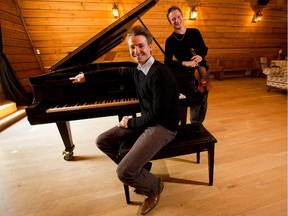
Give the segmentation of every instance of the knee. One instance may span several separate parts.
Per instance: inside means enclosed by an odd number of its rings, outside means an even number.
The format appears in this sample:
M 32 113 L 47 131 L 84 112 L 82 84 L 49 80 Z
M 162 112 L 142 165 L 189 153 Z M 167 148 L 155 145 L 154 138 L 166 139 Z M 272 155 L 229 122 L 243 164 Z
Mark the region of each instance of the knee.
M 124 183 L 129 183 L 133 182 L 133 181 L 135 178 L 137 174 L 138 173 L 134 170 L 128 169 L 130 168 L 126 168 L 122 166 L 121 165 L 120 163 L 119 166 L 118 166 L 116 171 L 117 173 L 117 175 L 120 181 Z
M 100 149 L 101 149 L 105 146 L 106 140 L 105 142 L 105 138 L 101 133 L 96 139 L 95 144 L 96 142 L 96 146 Z

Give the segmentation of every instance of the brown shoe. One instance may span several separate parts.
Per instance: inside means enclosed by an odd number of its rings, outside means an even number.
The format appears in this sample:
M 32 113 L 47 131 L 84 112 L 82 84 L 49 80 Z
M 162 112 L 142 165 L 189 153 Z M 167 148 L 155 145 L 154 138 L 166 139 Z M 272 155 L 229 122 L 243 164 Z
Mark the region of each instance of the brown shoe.
M 163 190 L 164 186 L 162 179 L 159 178 L 159 186 L 157 192 L 155 192 L 146 198 L 140 209 L 140 213 L 141 215 L 145 215 L 153 209 L 158 203 L 160 199 L 160 195 Z

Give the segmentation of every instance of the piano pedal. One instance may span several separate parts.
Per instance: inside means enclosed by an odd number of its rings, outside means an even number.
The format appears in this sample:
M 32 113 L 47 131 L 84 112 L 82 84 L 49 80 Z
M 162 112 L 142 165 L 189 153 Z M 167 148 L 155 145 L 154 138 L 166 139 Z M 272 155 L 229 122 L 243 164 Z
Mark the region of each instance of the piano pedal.
M 64 150 L 62 154 L 63 156 L 64 154 L 64 160 L 69 161 L 73 160 L 74 151 L 73 153 L 73 151 L 75 147 L 75 145 L 73 145 L 73 148 L 68 150 Z

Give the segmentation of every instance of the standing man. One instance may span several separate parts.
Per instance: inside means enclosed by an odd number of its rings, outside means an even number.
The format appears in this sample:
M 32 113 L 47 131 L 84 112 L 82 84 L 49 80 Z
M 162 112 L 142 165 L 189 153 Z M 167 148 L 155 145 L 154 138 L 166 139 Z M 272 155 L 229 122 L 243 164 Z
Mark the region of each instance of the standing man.
M 134 81 L 141 109 L 141 116 L 133 118 L 126 116 L 122 118 L 118 125 L 99 135 L 96 141 L 97 147 L 113 160 L 118 165 L 117 170 L 118 178 L 125 184 L 135 188 L 138 192 L 147 196 L 140 209 L 140 214 L 144 215 L 151 211 L 157 204 L 164 186 L 162 180 L 144 167 L 153 157 L 158 152 L 176 136 L 179 122 L 178 112 L 179 94 L 176 81 L 173 74 L 167 66 L 154 59 L 151 55 L 152 47 L 152 35 L 144 28 L 140 26 L 136 26 L 128 32 L 127 41 L 131 57 L 138 63 L 138 67 L 125 69 L 114 69 L 124 76 L 132 77 Z M 132 139 L 136 140 L 131 149 L 121 161 L 117 156 L 121 142 L 126 141 Z M 90 79 L 97 73 L 97 71 L 77 75 L 76 77 L 72 78 L 74 83 L 80 83 Z
M 194 28 L 185 28 L 184 23 L 182 11 L 178 6 L 173 6 L 168 9 L 167 15 L 167 19 L 174 29 L 174 31 L 167 39 L 165 45 L 165 58 L 164 63 L 175 70 L 192 70 L 192 75 L 194 75 L 194 71 L 199 65 L 205 68 L 208 72 L 208 66 L 204 58 L 207 54 L 208 49 L 206 46 L 199 30 Z M 195 131 L 199 131 L 201 127 L 206 115 L 207 107 L 208 91 L 204 91 L 203 98 L 200 106 L 190 106 L 190 119 L 191 123 L 195 127 Z M 199 83 L 195 77 L 193 77 L 194 82 L 196 81 L 195 86 L 199 85 Z M 193 55 L 192 50 L 193 48 L 197 55 Z M 191 93 L 195 92 L 195 89 L 191 89 Z M 176 60 L 173 59 L 174 56 Z

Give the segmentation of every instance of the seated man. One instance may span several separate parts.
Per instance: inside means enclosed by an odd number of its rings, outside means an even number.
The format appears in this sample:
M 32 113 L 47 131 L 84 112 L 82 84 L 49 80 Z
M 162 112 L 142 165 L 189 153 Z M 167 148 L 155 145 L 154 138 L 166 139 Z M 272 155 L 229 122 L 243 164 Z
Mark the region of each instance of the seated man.
M 153 36 L 144 28 L 140 26 L 136 26 L 129 31 L 127 37 L 127 41 L 131 57 L 138 63 L 138 67 L 125 69 L 114 69 L 123 75 L 132 77 L 134 81 L 141 109 L 141 116 L 133 118 L 126 116 L 122 118 L 118 125 L 99 135 L 96 141 L 97 146 L 118 165 L 117 170 L 118 178 L 125 184 L 133 187 L 139 192 L 147 196 L 140 210 L 140 214 L 145 215 L 154 208 L 157 204 L 164 186 L 162 180 L 150 172 L 150 170 L 144 167 L 158 151 L 168 143 L 173 140 L 177 133 L 179 119 L 178 114 L 179 103 L 178 98 L 179 94 L 176 82 L 174 76 L 168 67 L 156 60 L 151 56 Z M 121 142 L 133 138 L 137 138 L 131 149 L 120 162 L 119 160 L 118 152 Z M 79 74 L 74 78 L 74 83 L 80 83 L 91 78 L 97 72 L 91 73 Z

